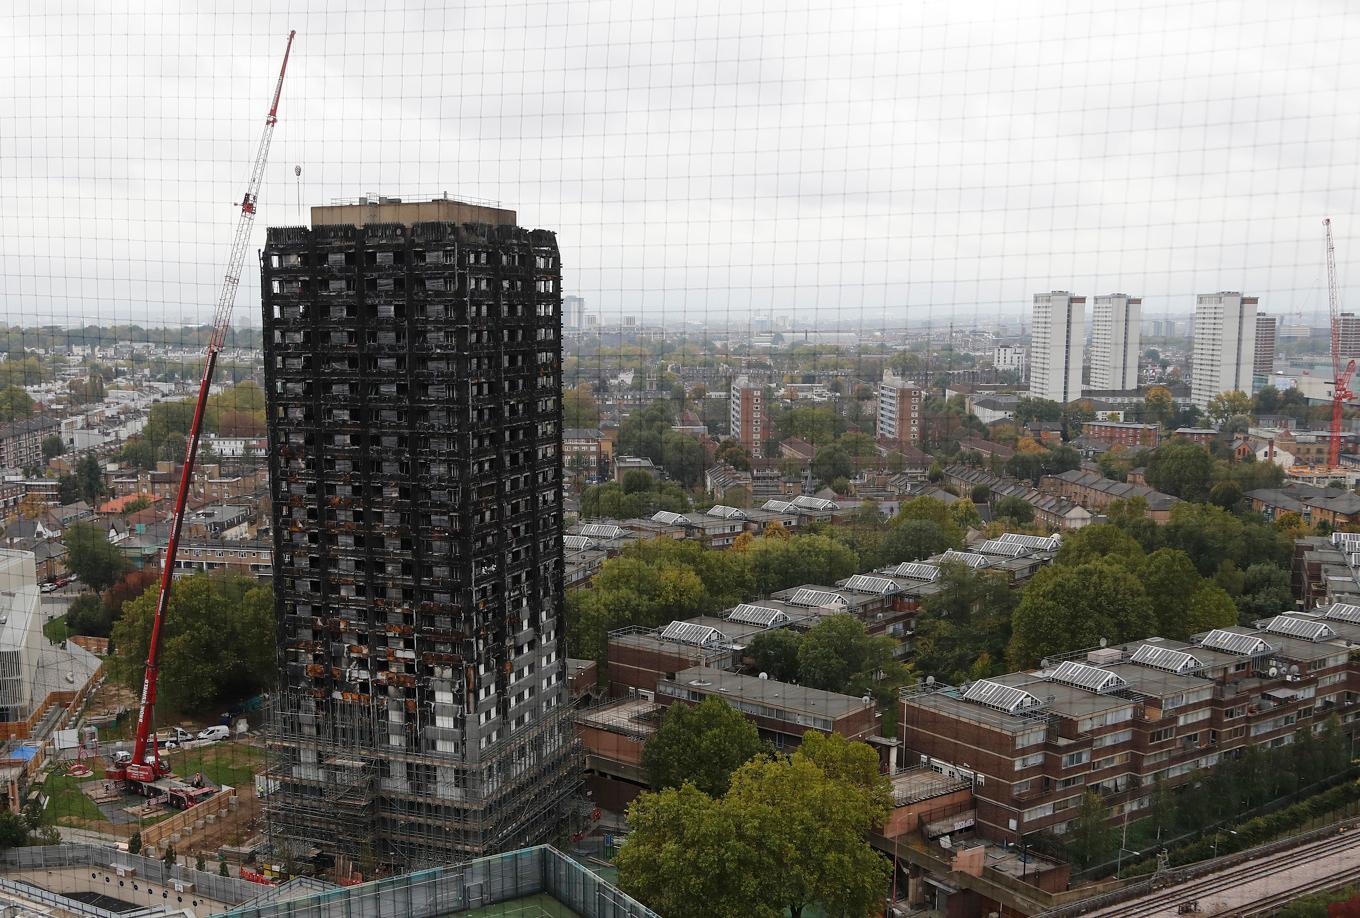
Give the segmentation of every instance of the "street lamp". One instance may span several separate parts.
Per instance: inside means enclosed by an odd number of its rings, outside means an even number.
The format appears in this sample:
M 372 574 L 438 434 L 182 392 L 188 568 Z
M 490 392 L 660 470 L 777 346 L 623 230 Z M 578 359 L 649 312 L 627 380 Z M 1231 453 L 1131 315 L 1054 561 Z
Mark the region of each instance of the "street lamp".
M 1222 830 L 1217 830 L 1214 835 L 1213 852 L 1213 857 L 1217 859 L 1220 838 L 1223 833 Z M 1238 835 L 1238 832 L 1234 830 L 1227 830 L 1227 833 L 1231 835 Z
M 1117 857 L 1116 879 L 1121 879 L 1122 861 L 1123 854 L 1127 853 L 1136 857 L 1141 856 L 1141 852 L 1136 850 L 1128 849 L 1121 845 Z

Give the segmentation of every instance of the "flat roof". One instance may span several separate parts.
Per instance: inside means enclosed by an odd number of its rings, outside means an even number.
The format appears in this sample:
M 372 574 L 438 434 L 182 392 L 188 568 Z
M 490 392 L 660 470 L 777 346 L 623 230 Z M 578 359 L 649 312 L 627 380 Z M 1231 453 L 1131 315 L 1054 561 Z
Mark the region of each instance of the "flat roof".
M 651 735 L 656 731 L 663 706 L 642 698 L 627 698 L 598 707 L 584 710 L 577 715 L 578 724 L 614 732 L 638 735 Z
M 717 695 L 796 712 L 838 718 L 873 706 L 873 700 L 867 703 L 861 698 L 753 676 L 742 675 L 704 666 L 696 666 L 677 673 L 674 680 L 666 681 L 677 686 L 691 688 L 707 695 Z

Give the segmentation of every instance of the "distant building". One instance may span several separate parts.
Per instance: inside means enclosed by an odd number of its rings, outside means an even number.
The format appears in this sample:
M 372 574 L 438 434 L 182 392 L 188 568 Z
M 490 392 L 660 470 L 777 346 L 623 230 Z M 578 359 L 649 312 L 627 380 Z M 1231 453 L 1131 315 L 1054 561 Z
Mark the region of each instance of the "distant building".
M 1034 295 L 1032 336 L 1031 340 L 1029 392 L 1033 396 L 1065 404 L 1080 397 L 1085 330 L 1085 297 L 1075 297 L 1066 290 Z
M 563 309 L 563 322 L 566 327 L 579 330 L 585 328 L 585 301 L 583 297 L 567 295 L 562 297 Z
M 878 437 L 906 445 L 919 445 L 921 437 L 922 406 L 924 395 L 923 390 L 916 384 L 896 376 L 889 370 L 885 370 L 879 389 L 878 422 Z
M 1203 410 L 1213 397 L 1227 391 L 1251 392 L 1256 356 L 1255 339 L 1258 298 L 1243 296 L 1240 292 L 1224 291 L 1212 294 L 1203 294 L 1198 297 L 1195 320 L 1192 380 L 1192 404 Z
M 1109 389 L 1124 390 L 1137 388 L 1140 333 L 1141 299 L 1122 294 L 1096 295 L 1093 303 L 1090 369 L 1090 387 L 1094 389 Z
M 1027 364 L 1027 350 L 1023 346 L 1007 345 L 995 347 L 993 354 L 993 366 L 999 371 L 1014 371 L 1023 375 Z
M 766 429 L 766 420 L 763 387 L 752 383 L 748 377 L 740 376 L 732 383 L 730 401 L 730 432 L 753 457 L 759 458 L 763 456 L 762 452 Z
M 1113 445 L 1119 445 L 1129 448 L 1154 448 L 1159 445 L 1160 429 L 1158 425 L 1107 421 L 1083 422 L 1082 432 L 1083 436 L 1091 437 Z
M 48 436 L 58 432 L 60 425 L 55 419 L 44 416 L 36 416 L 0 425 L 0 469 L 21 469 L 42 466 L 45 462 L 42 452 L 42 441 Z
M 1360 358 L 1360 318 L 1352 313 L 1342 313 L 1339 318 L 1339 353 L 1343 360 L 1348 360 L 1354 358 Z
M 1253 367 L 1254 387 L 1258 389 L 1263 385 L 1267 385 L 1273 373 L 1279 318 L 1259 313 L 1256 318 L 1256 332 Z M 1360 353 L 1360 323 L 1354 328 L 1357 336 L 1357 353 Z

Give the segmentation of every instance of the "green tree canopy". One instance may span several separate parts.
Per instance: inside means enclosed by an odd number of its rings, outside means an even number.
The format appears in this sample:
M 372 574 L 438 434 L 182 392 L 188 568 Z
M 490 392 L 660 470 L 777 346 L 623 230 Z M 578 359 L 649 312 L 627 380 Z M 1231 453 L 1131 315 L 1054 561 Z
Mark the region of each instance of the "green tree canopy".
M 1210 582 L 1203 582 L 1192 595 L 1187 606 L 1185 628 L 1187 635 L 1235 625 L 1238 620 L 1237 608 L 1231 596 L 1220 587 Z
M 786 628 L 778 628 L 761 632 L 752 639 L 747 649 L 747 654 L 753 659 L 753 669 L 758 672 L 766 672 L 771 679 L 784 682 L 790 682 L 798 679 L 798 650 L 801 644 L 801 635 Z
M 24 389 L 16 385 L 7 385 L 0 389 L 0 422 L 9 422 L 30 417 L 34 410 L 34 402 Z
M 1018 526 L 1028 526 L 1034 521 L 1034 511 L 1033 506 L 1022 498 L 1014 495 L 1009 495 L 999 499 L 995 504 L 993 510 L 994 517 Z
M 1248 621 L 1275 615 L 1294 608 L 1295 604 L 1291 586 L 1289 573 L 1272 563 L 1258 562 L 1247 567 L 1244 572 L 1241 594 L 1236 600 L 1241 617 Z
M 898 643 L 888 636 L 867 634 L 863 624 L 853 616 L 841 613 L 830 616 L 822 620 L 803 637 L 798 650 L 799 682 L 814 688 L 854 695 L 869 693 L 881 694 L 905 681 L 905 668 L 892 657 Z
M 673 703 L 667 710 L 656 733 L 644 746 L 642 763 L 653 789 L 677 787 L 688 782 L 710 796 L 720 796 L 726 792 L 733 772 L 761 751 L 762 744 L 754 724 L 720 697 L 710 696 L 694 707 L 682 702 Z
M 1240 415 L 1249 415 L 1252 407 L 1252 398 L 1240 390 L 1232 390 L 1223 392 L 1213 396 L 1208 403 L 1205 414 L 1219 425 L 1231 418 Z
M 1199 444 L 1191 441 L 1177 439 L 1151 452 L 1147 465 L 1145 476 L 1150 485 L 1160 491 L 1191 501 L 1203 500 L 1209 493 L 1214 469 L 1214 464 L 1208 452 Z
M 60 435 L 56 434 L 52 434 L 43 438 L 41 445 L 42 453 L 44 460 L 49 460 L 63 454 L 65 450 L 65 445 Z
M 960 547 L 961 539 L 951 538 L 937 522 L 929 519 L 903 519 L 888 528 L 880 541 L 877 556 L 879 566 L 919 560 L 930 557 L 952 548 Z
M 1202 583 L 1201 577 L 1188 555 L 1178 549 L 1162 548 L 1148 555 L 1141 565 L 1140 576 L 1156 617 L 1156 634 L 1169 639 L 1184 640 L 1190 633 L 1187 629 L 1189 602 Z
M 107 534 L 100 526 L 88 523 L 72 523 L 63 532 L 63 541 L 68 551 L 67 562 L 70 569 L 91 589 L 100 591 L 117 581 L 129 566 L 121 551 L 109 542 Z
M 103 480 L 102 469 L 98 461 L 93 455 L 87 454 L 79 460 L 73 471 L 80 494 L 85 501 L 93 506 L 97 503 L 106 490 Z
M 211 710 L 223 701 L 252 695 L 271 684 L 275 674 L 275 628 L 272 592 L 249 577 L 197 575 L 176 578 L 163 628 L 159 691 L 164 706 L 183 711 Z M 139 598 L 126 604 L 112 634 L 116 652 L 110 662 L 111 676 L 134 689 L 141 684 L 158 591 L 154 584 Z
M 1117 563 L 1130 567 L 1136 566 L 1142 561 L 1144 554 L 1142 547 L 1135 539 L 1115 526 L 1107 524 L 1093 524 L 1065 534 L 1056 559 L 1058 563 L 1074 565 L 1107 558 Z
M 639 796 L 627 811 L 632 831 L 617 857 L 621 888 L 668 918 L 709 918 L 714 915 L 775 918 L 786 914 L 798 918 L 814 903 L 830 914 L 852 918 L 868 918 L 880 909 L 891 866 L 865 840 L 866 833 L 882 825 L 891 810 L 887 780 L 877 773 L 876 756 L 869 748 L 809 732 L 802 747 L 790 757 L 758 757 L 734 772 L 729 792 L 715 800 L 689 784 Z
M 1113 561 L 1101 559 L 1074 566 L 1054 564 L 1038 572 L 1030 581 L 1012 618 L 1012 637 L 1008 653 L 1011 663 L 1018 667 L 1030 667 L 1047 655 L 1094 646 L 1103 638 L 1112 643 L 1144 637 L 1152 633 L 1156 626 L 1153 610 L 1138 576 Z
M 949 562 L 942 566 L 940 589 L 924 600 L 922 613 L 917 618 L 913 643 L 913 664 L 918 671 L 957 684 L 965 680 L 993 674 L 990 670 L 1002 662 L 1010 634 L 1012 616 L 1020 595 L 1010 588 L 1006 574 L 983 570 L 975 571 L 960 562 Z
M 854 470 L 850 456 L 840 445 L 832 444 L 819 449 L 812 461 L 811 466 L 812 473 L 815 478 L 824 484 L 829 484 L 838 479 L 847 479 L 853 475 Z

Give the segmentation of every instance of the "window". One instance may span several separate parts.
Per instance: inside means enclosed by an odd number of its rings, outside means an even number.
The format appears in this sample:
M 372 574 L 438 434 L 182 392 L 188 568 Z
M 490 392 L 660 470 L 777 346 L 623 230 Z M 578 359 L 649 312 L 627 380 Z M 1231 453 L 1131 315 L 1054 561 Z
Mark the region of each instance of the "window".
M 1078 765 L 1083 764 L 1089 761 L 1090 755 L 1089 750 L 1081 750 L 1065 755 L 1062 760 L 1062 768 L 1066 769 Z
M 1211 711 L 1207 708 L 1181 715 L 1178 718 L 1177 723 L 1182 726 L 1202 721 L 1208 719 L 1211 715 Z
M 1022 770 L 1042 764 L 1044 756 L 1043 753 L 1036 753 L 1016 759 L 1014 767 L 1016 771 Z
M 1132 738 L 1132 729 L 1127 729 L 1108 734 L 1098 737 L 1093 740 L 1093 748 L 1099 748 L 1129 742 Z

